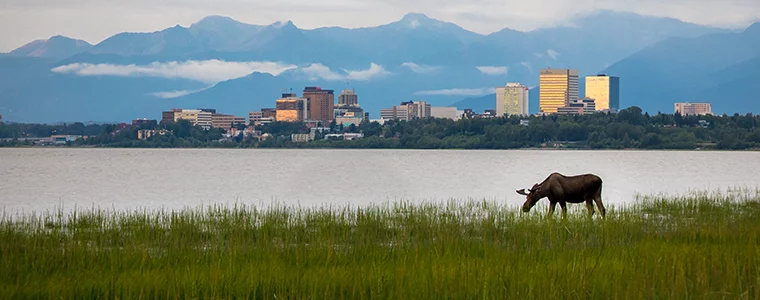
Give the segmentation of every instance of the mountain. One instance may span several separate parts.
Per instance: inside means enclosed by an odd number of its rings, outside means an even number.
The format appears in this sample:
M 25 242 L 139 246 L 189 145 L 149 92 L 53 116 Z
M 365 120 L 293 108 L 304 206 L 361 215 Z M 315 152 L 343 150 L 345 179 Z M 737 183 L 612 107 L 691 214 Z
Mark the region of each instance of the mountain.
M 751 82 L 751 78 L 757 78 L 757 60 L 760 55 L 760 22 L 741 32 L 720 33 L 690 38 L 669 38 L 644 49 L 612 65 L 602 72 L 621 77 L 621 105 L 637 105 L 649 112 L 659 111 L 668 112 L 673 111 L 673 102 L 698 102 L 711 101 L 715 112 L 726 113 L 758 111 L 757 98 L 756 94 L 738 93 L 738 89 L 746 88 L 737 85 L 743 82 Z
M 363 106 L 375 117 L 379 109 L 408 100 L 424 100 L 435 105 L 449 105 L 458 99 L 491 93 L 494 87 L 510 82 L 520 82 L 531 87 L 538 84 L 538 70 L 547 67 L 571 67 L 583 74 L 594 74 L 609 66 L 609 73 L 623 77 L 623 91 L 648 79 L 636 76 L 636 62 L 657 54 L 638 54 L 658 45 L 712 36 L 734 35 L 739 33 L 669 19 L 648 17 L 627 13 L 600 11 L 574 18 L 570 24 L 524 32 L 506 28 L 488 35 L 471 32 L 455 24 L 431 18 L 423 14 L 411 13 L 392 23 L 375 27 L 349 29 L 334 27 L 303 30 L 289 20 L 267 25 L 245 24 L 223 16 L 209 16 L 187 27 L 177 26 L 154 32 L 117 34 L 95 45 L 67 53 L 48 50 L 43 53 L 59 53 L 32 60 L 20 53 L 33 53 L 23 47 L 16 50 L 14 55 L 0 55 L 0 92 L 0 112 L 7 119 L 40 122 L 66 121 L 74 119 L 127 120 L 136 117 L 159 116 L 159 110 L 174 107 L 217 106 L 220 111 L 242 115 L 251 110 L 272 106 L 282 87 L 299 90 L 308 85 L 319 85 L 339 91 L 348 77 Z M 743 60 L 731 59 L 716 64 L 714 72 L 739 64 Z M 615 63 L 627 57 L 633 62 L 630 68 Z M 637 104 L 639 100 L 625 101 L 625 105 Z M 282 72 L 284 66 L 291 70 Z
M 27 44 L 12 51 L 9 55 L 20 56 L 50 58 L 62 59 L 80 53 L 87 51 L 93 46 L 85 41 L 73 39 L 62 36 L 54 36 L 46 40 L 37 40 Z

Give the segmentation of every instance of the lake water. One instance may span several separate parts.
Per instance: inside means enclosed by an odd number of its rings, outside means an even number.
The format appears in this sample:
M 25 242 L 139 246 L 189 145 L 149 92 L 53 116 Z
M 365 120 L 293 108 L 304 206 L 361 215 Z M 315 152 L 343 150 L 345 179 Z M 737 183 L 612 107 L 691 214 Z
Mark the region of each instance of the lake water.
M 682 193 L 687 191 L 739 187 L 757 188 L 760 181 L 760 152 L 604 151 L 512 151 L 322 150 L 222 150 L 166 149 L 160 150 L 138 149 L 32 149 L 0 149 L 0 209 L 10 214 L 49 210 L 98 207 L 106 209 L 178 209 L 216 203 L 270 204 L 275 201 L 306 206 L 336 204 L 365 205 L 389 200 L 434 201 L 484 199 L 518 205 L 524 201 L 524 196 L 516 194 L 515 190 L 530 187 L 555 171 L 568 175 L 587 173 L 597 174 L 604 180 L 603 199 L 607 205 L 623 205 L 632 201 L 635 193 Z

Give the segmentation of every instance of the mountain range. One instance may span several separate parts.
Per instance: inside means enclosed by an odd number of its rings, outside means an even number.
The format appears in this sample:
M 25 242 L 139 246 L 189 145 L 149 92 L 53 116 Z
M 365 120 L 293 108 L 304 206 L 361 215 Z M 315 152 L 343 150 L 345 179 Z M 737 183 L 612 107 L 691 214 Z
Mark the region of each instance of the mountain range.
M 674 101 L 713 101 L 714 110 L 725 113 L 760 111 L 757 94 L 755 67 L 760 66 L 760 25 L 756 24 L 743 31 L 709 27 L 666 18 L 658 18 L 611 11 L 598 11 L 574 18 L 567 25 L 522 32 L 506 28 L 487 35 L 472 32 L 453 24 L 411 12 L 396 22 L 375 27 L 351 29 L 335 27 L 300 30 L 292 21 L 263 25 L 245 24 L 223 16 L 209 16 L 187 27 L 176 26 L 159 31 L 143 33 L 119 33 L 96 44 L 60 36 L 33 42 L 0 56 L 0 112 L 5 120 L 24 122 L 99 121 L 124 121 L 139 117 L 160 118 L 160 110 L 176 107 L 213 107 L 223 112 L 244 115 L 249 111 L 272 106 L 283 89 L 299 91 L 306 85 L 340 90 L 350 86 L 358 94 L 360 103 L 376 119 L 379 109 L 410 100 L 424 100 L 435 105 L 454 105 L 483 110 L 489 96 L 495 103 L 494 87 L 510 82 L 520 82 L 529 86 L 537 86 L 539 68 L 577 68 L 582 75 L 605 73 L 621 77 L 621 106 L 637 105 L 648 111 L 671 111 Z M 531 112 L 537 111 L 537 89 L 532 94 Z

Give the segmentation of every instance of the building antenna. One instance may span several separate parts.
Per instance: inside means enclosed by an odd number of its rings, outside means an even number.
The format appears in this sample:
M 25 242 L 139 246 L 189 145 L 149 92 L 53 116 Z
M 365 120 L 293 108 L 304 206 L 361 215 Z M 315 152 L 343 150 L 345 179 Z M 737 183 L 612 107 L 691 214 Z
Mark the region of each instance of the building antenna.
M 347 76 L 346 79 L 346 89 L 349 89 L 350 83 L 350 76 Z

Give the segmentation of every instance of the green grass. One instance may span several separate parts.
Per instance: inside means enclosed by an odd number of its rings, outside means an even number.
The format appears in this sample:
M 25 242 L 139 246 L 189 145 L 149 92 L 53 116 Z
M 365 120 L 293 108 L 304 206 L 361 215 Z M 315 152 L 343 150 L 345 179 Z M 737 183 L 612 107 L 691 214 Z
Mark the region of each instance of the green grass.
M 760 299 L 760 190 L 730 190 L 726 192 L 704 192 L 678 196 L 639 196 L 637 204 L 608 211 L 607 220 L 586 218 L 583 205 L 576 205 L 568 218 L 546 219 L 546 199 L 530 214 L 520 214 L 516 208 L 489 202 L 452 202 L 441 204 L 390 203 L 369 207 L 340 207 L 312 208 L 277 206 L 264 209 L 244 206 L 191 209 L 178 212 L 129 212 L 94 210 L 68 215 L 59 212 L 28 217 L 4 216 L 0 222 L 0 298 L 120 298 L 124 299 L 155 298 L 358 299 L 561 299 Z

